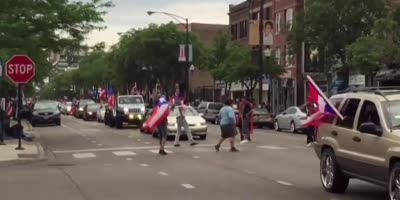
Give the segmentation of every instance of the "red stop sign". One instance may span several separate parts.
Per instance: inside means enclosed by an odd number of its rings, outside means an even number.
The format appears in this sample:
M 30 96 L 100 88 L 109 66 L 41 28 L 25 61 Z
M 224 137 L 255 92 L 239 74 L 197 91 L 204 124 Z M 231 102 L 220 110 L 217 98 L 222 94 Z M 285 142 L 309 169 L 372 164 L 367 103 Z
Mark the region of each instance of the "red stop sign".
M 31 80 L 32 80 L 35 75 L 35 64 L 30 57 L 29 57 L 25 55 L 14 55 L 11 59 L 7 61 L 6 66 L 6 74 L 9 78 L 10 79 L 17 84 L 20 84 L 27 83 Z

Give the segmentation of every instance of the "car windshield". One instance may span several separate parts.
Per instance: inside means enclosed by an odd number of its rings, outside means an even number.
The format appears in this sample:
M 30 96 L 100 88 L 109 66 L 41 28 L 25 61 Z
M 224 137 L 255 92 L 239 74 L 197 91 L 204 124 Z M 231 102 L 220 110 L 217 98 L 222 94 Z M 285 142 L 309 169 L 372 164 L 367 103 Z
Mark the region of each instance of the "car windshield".
M 264 114 L 268 114 L 268 110 L 267 109 L 255 108 L 254 111 L 254 113 Z
M 100 104 L 89 104 L 88 107 L 88 109 L 92 110 L 96 109 L 96 111 L 99 107 L 100 109 Z
M 184 110 L 184 115 L 187 116 L 198 116 L 198 113 L 194 108 L 190 107 L 184 107 L 183 112 Z M 177 106 L 179 107 L 175 107 L 170 113 L 170 116 L 178 116 L 179 114 L 179 110 L 177 109 L 181 106 Z
M 119 104 L 140 104 L 144 103 L 143 98 L 139 96 L 131 96 L 129 97 L 119 97 Z
M 56 102 L 37 102 L 34 106 L 34 110 L 52 109 L 57 109 L 58 103 Z
M 223 104 L 215 103 L 210 103 L 209 108 L 210 109 L 214 110 L 218 110 L 219 111 L 223 106 Z
M 400 101 L 393 101 L 389 102 L 386 102 L 382 104 L 384 108 L 385 116 L 386 120 L 385 120 L 388 127 L 390 127 L 393 129 L 400 129 Z

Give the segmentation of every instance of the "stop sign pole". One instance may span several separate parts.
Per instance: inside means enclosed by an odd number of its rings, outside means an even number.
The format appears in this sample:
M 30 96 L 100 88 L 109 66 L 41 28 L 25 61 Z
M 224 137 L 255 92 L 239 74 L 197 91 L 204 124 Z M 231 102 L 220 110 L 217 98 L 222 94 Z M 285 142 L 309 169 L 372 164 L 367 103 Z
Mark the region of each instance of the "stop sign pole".
M 17 129 L 18 134 L 19 138 L 18 146 L 15 150 L 25 150 L 22 146 L 22 141 L 21 143 L 23 132 L 23 128 L 21 124 L 21 116 L 20 112 L 22 105 L 22 84 L 25 84 L 32 80 L 35 75 L 35 64 L 29 56 L 25 55 L 14 55 L 11 59 L 7 61 L 6 66 L 6 74 L 8 78 L 16 84 L 18 85 L 18 102 L 16 112 L 16 116 L 18 120 Z
M 4 67 L 2 59 L 0 57 L 0 95 L 1 99 L 0 112 L 0 145 L 5 145 L 4 138 L 5 140 L 5 136 L 4 132 L 5 130 L 4 124 L 5 126 L 4 119 L 6 111 L 5 104 L 6 104 L 5 100 L 4 85 L 4 77 L 5 79 Z

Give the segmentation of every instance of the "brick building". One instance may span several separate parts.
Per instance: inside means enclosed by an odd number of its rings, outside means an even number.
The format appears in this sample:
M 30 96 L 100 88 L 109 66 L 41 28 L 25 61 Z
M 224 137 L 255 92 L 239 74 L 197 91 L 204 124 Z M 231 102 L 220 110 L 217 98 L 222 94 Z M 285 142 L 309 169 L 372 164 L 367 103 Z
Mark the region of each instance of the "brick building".
M 249 45 L 249 19 L 254 20 L 258 20 L 260 17 L 260 12 L 263 12 L 264 20 L 273 22 L 274 26 L 273 45 L 270 47 L 271 51 L 271 56 L 274 56 L 279 64 L 283 65 L 286 69 L 286 73 L 276 80 L 267 80 L 268 84 L 268 91 L 263 92 L 263 101 L 271 100 L 269 101 L 276 104 L 276 112 L 290 106 L 296 105 L 304 102 L 304 88 L 302 68 L 303 64 L 303 59 L 302 52 L 295 54 L 291 54 L 287 40 L 288 31 L 292 26 L 296 13 L 303 8 L 303 0 L 266 0 L 261 10 L 261 0 L 247 0 L 237 5 L 229 5 L 230 30 L 232 35 L 232 39 L 238 41 L 244 45 Z M 254 47 L 254 57 L 258 55 L 259 47 Z M 258 92 L 257 90 L 253 96 L 258 100 Z M 256 57 L 253 63 L 258 63 Z
M 196 66 L 193 68 L 189 69 L 189 87 L 194 99 L 200 99 L 204 100 L 211 101 L 219 98 L 214 98 L 220 96 L 220 89 L 215 87 L 215 82 L 212 77 L 210 73 L 206 70 L 199 70 L 207 68 L 204 66 Z M 221 32 L 228 32 L 229 25 L 214 24 L 192 23 L 191 22 L 189 30 L 197 35 L 202 43 L 208 47 L 212 47 L 218 34 Z M 181 27 L 181 30 L 184 30 L 184 27 Z

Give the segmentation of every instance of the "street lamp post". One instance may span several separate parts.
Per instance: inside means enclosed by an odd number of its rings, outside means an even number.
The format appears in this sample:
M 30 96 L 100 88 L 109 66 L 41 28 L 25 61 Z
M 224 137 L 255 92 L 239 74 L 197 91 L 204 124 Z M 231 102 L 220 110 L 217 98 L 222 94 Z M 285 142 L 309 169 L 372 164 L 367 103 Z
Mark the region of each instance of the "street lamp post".
M 189 34 L 189 22 L 188 18 L 185 18 L 171 13 L 163 12 L 148 11 L 147 13 L 149 16 L 155 14 L 163 14 L 168 16 L 172 18 L 178 22 L 180 24 L 185 26 L 186 41 L 185 42 L 185 52 L 186 56 L 185 60 L 187 65 L 185 68 L 185 77 L 184 84 L 186 88 L 185 94 L 186 98 L 188 98 L 189 92 L 189 69 L 190 65 L 189 54 L 189 41 L 190 43 Z M 181 21 L 183 20 L 184 22 Z

